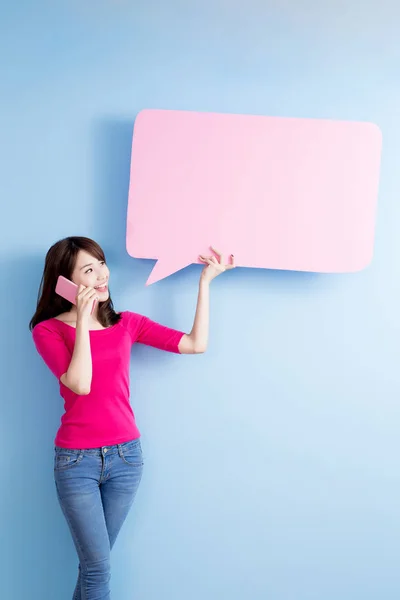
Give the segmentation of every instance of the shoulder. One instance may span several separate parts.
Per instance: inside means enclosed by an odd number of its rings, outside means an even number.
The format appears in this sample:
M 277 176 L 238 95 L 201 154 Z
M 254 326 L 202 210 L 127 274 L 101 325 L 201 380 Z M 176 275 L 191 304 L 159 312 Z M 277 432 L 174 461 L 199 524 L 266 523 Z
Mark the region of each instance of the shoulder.
M 119 313 L 121 316 L 121 320 L 122 322 L 135 321 L 139 321 L 146 317 L 142 316 L 144 315 L 130 311 L 123 311 Z
M 40 336 L 47 335 L 59 336 L 61 333 L 61 321 L 55 318 L 50 319 L 46 320 L 39 323 L 34 327 L 32 331 L 32 335 L 34 339 Z
M 125 329 L 131 337 L 133 342 L 137 339 L 140 333 L 145 326 L 148 319 L 144 316 L 138 313 L 130 311 L 124 311 L 120 313 L 121 317 L 120 322 Z
M 121 324 L 130 330 L 132 327 L 136 327 L 140 325 L 146 317 L 140 314 L 130 311 L 122 311 L 124 312 L 120 312 L 121 319 L 120 320 Z
M 55 357 L 64 352 L 67 347 L 66 339 L 64 333 L 66 328 L 61 322 L 53 318 L 41 322 L 36 325 L 32 331 L 32 337 L 34 345 L 41 356 L 47 360 L 53 359 Z

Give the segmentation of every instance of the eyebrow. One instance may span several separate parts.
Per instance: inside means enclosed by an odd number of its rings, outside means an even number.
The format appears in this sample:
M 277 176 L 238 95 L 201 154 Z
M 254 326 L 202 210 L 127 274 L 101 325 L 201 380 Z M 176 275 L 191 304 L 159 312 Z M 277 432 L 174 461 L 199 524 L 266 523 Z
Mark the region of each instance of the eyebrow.
M 90 263 L 80 268 L 80 270 L 82 270 L 88 267 L 93 265 L 93 263 Z

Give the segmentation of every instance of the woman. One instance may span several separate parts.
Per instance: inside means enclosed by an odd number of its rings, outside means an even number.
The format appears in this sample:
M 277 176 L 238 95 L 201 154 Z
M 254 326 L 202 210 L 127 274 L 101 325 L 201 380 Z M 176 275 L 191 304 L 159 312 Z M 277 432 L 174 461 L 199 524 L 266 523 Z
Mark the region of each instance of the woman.
M 34 342 L 39 353 L 59 382 L 65 410 L 55 441 L 54 475 L 59 502 L 71 532 L 79 559 L 78 579 L 72 600 L 110 600 L 110 552 L 134 499 L 141 478 L 143 465 L 140 436 L 129 400 L 129 374 L 130 352 L 133 343 L 138 342 L 171 352 L 186 354 L 203 353 L 207 348 L 209 312 L 209 284 L 217 275 L 235 266 L 232 255 L 230 264 L 225 264 L 223 257 L 213 249 L 215 256 L 199 258 L 206 264 L 201 275 L 196 313 L 191 333 L 187 334 L 158 324 L 144 316 L 128 311 L 118 313 L 114 309 L 108 286 L 110 274 L 103 251 L 97 243 L 85 237 L 68 237 L 54 244 L 47 253 L 36 312 L 30 323 Z M 59 274 L 79 285 L 75 306 L 54 292 Z M 92 314 L 93 303 L 96 299 L 95 309 Z

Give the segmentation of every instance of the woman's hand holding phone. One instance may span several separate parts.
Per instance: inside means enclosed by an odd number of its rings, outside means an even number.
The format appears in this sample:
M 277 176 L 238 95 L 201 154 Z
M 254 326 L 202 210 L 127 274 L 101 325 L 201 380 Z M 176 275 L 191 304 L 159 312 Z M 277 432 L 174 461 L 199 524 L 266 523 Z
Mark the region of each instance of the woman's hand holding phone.
M 94 302 L 98 300 L 98 296 L 96 290 L 93 288 L 80 285 L 78 288 L 76 299 L 77 317 L 77 322 L 80 321 L 81 322 L 88 321 L 93 311 Z

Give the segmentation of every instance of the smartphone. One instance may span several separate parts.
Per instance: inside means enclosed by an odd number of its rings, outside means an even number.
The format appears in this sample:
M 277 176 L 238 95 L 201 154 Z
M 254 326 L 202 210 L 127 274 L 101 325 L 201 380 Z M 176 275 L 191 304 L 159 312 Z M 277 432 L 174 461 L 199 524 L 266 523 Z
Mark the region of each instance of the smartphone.
M 73 304 L 76 305 L 76 298 L 78 290 L 78 286 L 74 283 L 68 279 L 62 276 L 59 276 L 56 287 L 55 292 L 59 295 Z M 95 299 L 92 308 L 91 313 L 92 315 L 97 303 L 97 299 Z

